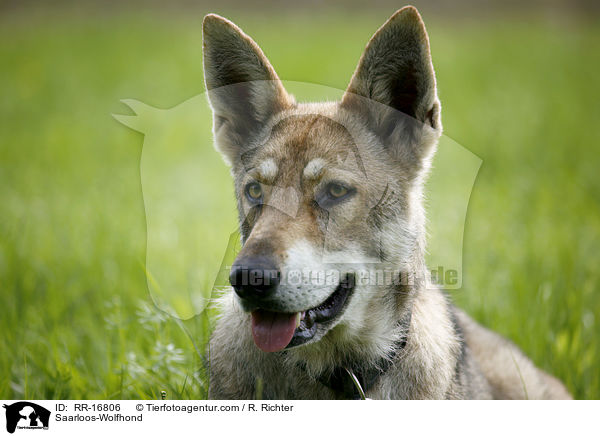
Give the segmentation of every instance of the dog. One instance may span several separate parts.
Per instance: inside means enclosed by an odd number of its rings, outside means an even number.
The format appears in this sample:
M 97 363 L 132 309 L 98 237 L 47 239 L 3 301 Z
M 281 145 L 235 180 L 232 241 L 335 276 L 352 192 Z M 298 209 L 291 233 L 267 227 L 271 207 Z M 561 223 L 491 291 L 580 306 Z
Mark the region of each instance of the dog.
M 425 263 L 425 215 L 422 197 L 423 186 L 442 130 L 441 109 L 425 26 L 417 10 L 409 5 L 397 11 L 370 39 L 340 102 L 296 103 L 257 44 L 233 23 L 215 14 L 207 15 L 203 21 L 204 79 L 212 112 L 215 145 L 231 169 L 237 198 L 242 246 L 230 270 L 231 290 L 218 298 L 220 314 L 209 342 L 209 399 L 569 399 L 569 393 L 559 381 L 538 368 L 511 342 L 477 324 L 449 301 L 444 291 L 433 284 Z M 390 273 L 383 281 L 371 279 L 381 271 Z

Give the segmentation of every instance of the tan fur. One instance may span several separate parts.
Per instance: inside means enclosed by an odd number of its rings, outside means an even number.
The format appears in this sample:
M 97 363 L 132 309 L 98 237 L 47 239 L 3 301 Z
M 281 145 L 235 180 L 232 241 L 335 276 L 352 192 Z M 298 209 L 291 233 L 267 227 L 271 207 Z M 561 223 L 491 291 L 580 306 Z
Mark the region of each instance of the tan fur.
M 259 397 L 277 399 L 342 398 L 342 394 L 321 381 L 349 361 L 358 369 L 386 367 L 366 394 L 375 399 L 569 398 L 569 394 L 558 381 L 536 368 L 514 345 L 475 323 L 450 303 L 442 291 L 431 284 L 425 263 L 425 216 L 422 200 L 423 185 L 441 132 L 441 114 L 427 34 L 418 12 L 410 6 L 399 10 L 379 29 L 368 44 L 341 102 L 298 104 L 285 91 L 274 70 L 258 46 L 234 24 L 213 14 L 204 19 L 204 64 L 209 100 L 213 109 L 215 144 L 231 167 L 237 195 L 243 246 L 238 258 L 269 255 L 283 272 L 304 268 L 312 272 L 334 269 L 341 274 L 334 281 L 293 285 L 280 282 L 276 292 L 263 301 L 270 311 L 296 314 L 322 304 L 339 286 L 342 275 L 351 274 L 358 279 L 343 313 L 332 323 L 319 326 L 315 337 L 303 345 L 271 353 L 262 352 L 252 341 L 249 310 L 232 291 L 220 298 L 221 314 L 210 342 L 210 397 L 215 398 L 246 399 Z M 316 201 L 331 181 L 342 182 L 353 190 L 345 202 L 325 207 Z M 399 282 L 384 284 L 360 280 L 359 270 L 369 277 L 389 267 Z M 254 207 L 243 192 L 248 183 L 260 183 L 263 197 L 261 208 Z

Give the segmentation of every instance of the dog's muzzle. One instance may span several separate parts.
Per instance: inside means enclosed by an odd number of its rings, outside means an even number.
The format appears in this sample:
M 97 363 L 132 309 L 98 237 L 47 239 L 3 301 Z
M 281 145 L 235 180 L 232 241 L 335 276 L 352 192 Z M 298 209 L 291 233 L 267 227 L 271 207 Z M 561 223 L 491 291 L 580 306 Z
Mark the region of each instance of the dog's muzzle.
M 325 330 L 340 316 L 344 309 L 354 288 L 354 275 L 347 274 L 325 301 L 319 305 L 300 312 L 288 313 L 270 310 L 268 300 L 276 291 L 281 279 L 281 272 L 269 257 L 260 256 L 250 259 L 238 259 L 232 267 L 230 275 L 230 282 L 236 293 L 244 303 L 255 308 L 252 312 L 252 333 L 255 344 L 262 350 L 266 352 L 273 352 L 304 344 L 312 340 L 317 334 L 321 325 Z

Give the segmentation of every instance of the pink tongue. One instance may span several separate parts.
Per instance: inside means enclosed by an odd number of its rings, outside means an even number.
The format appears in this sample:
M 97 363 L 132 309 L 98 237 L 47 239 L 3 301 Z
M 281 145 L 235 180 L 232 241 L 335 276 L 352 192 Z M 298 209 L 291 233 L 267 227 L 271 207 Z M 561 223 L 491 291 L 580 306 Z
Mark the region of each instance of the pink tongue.
M 262 350 L 266 352 L 273 352 L 283 350 L 290 342 L 296 328 L 296 318 L 297 314 L 288 314 L 271 312 L 259 309 L 252 313 L 252 333 L 255 344 Z

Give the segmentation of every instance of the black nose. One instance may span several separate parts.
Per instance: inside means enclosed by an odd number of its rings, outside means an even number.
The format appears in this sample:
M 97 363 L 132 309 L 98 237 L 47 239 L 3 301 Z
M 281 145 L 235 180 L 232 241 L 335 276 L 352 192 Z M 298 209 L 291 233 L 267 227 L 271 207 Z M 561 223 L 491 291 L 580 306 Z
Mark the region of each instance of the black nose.
M 230 272 L 229 280 L 235 291 L 240 298 L 254 300 L 262 299 L 272 294 L 278 286 L 280 279 L 280 272 L 272 258 L 260 256 L 262 257 L 256 257 L 236 260 Z

